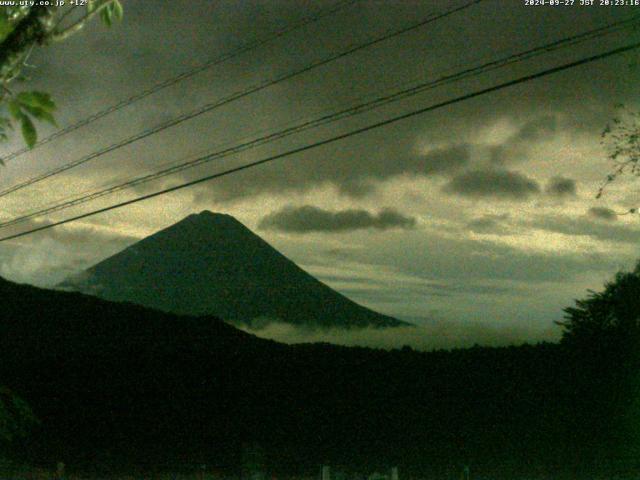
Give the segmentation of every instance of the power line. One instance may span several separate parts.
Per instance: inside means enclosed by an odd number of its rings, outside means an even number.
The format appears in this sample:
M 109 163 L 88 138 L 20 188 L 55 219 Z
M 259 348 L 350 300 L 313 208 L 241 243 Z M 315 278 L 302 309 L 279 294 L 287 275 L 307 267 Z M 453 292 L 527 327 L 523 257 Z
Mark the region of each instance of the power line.
M 367 48 L 416 29 L 470 7 L 485 0 L 472 0 L 463 5 L 438 14 L 432 14 L 426 18 L 410 25 L 384 34 L 359 44 L 293 71 L 266 81 L 254 86 L 200 107 L 194 111 L 187 113 L 129 137 L 121 141 L 66 164 L 0 191 L 0 197 L 2 197 L 64 172 L 93 160 L 101 156 L 172 127 L 257 92 L 282 82 L 293 78 Z
M 41 146 L 81 128 L 164 89 L 168 88 L 180 82 L 188 79 L 208 69 L 230 60 L 250 51 L 264 46 L 286 35 L 318 21 L 360 1 L 358 0 L 343 0 L 313 15 L 307 16 L 300 21 L 285 28 L 271 33 L 253 41 L 245 44 L 231 51 L 154 85 L 147 89 L 139 92 L 87 117 L 80 120 L 40 140 L 31 148 L 25 147 L 13 152 L 2 158 L 5 163 L 12 160 Z M 67 13 L 72 12 L 71 8 Z
M 381 96 L 369 101 L 298 124 L 237 145 L 204 155 L 192 160 L 182 162 L 149 174 L 143 175 L 103 189 L 86 193 L 67 201 L 21 215 L 13 219 L 0 223 L 1 228 L 21 223 L 32 218 L 64 210 L 134 186 L 143 184 L 216 160 L 295 134 L 349 117 L 363 113 L 387 104 L 401 100 L 440 86 L 476 76 L 500 68 L 558 50 L 569 47 L 635 26 L 640 18 L 640 14 L 631 18 L 568 37 L 563 38 L 550 43 L 517 53 L 448 75 L 412 86 L 391 94 Z
M 316 148 L 395 123 L 416 116 L 510 87 L 613 56 L 636 49 L 640 48 L 640 42 L 631 44 L 545 70 L 496 85 L 425 107 L 418 109 L 323 140 L 312 143 L 233 168 L 155 192 L 56 222 L 15 234 L 0 238 L 0 242 L 6 241 L 106 212 L 189 187 L 198 184 L 236 173 Z

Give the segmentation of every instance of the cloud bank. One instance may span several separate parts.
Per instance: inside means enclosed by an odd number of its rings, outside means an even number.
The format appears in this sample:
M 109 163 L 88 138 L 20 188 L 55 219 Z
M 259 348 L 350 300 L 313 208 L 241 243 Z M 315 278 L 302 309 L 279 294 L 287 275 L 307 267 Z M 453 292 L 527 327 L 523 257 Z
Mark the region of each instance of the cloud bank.
M 609 221 L 616 221 L 617 217 L 616 213 L 611 209 L 604 207 L 593 207 L 589 209 L 588 214 L 590 216 L 597 219 Z
M 546 193 L 553 196 L 560 197 L 571 197 L 577 195 L 577 189 L 575 180 L 569 178 L 561 177 L 552 177 L 549 182 L 546 188 Z
M 413 327 L 403 327 L 383 329 L 368 328 L 362 329 L 338 329 L 312 330 L 288 324 L 275 322 L 269 323 L 261 328 L 239 327 L 242 329 L 257 336 L 289 344 L 325 342 L 339 345 L 391 349 L 409 346 L 417 350 L 426 351 L 441 349 L 466 348 L 474 345 L 495 346 L 514 345 L 532 341 L 531 333 L 517 327 L 509 328 L 503 327 L 495 328 L 488 325 L 438 320 L 430 320 L 427 324 Z M 548 341 L 557 340 L 560 330 L 551 326 L 533 341 Z
M 360 209 L 349 209 L 338 211 L 330 211 L 309 205 L 299 207 L 287 206 L 264 217 L 259 224 L 259 228 L 265 230 L 274 230 L 291 233 L 328 232 L 344 232 L 371 228 L 381 230 L 394 229 L 392 228 L 409 229 L 415 227 L 416 223 L 415 218 L 407 216 L 391 208 L 386 208 L 374 213 Z
M 534 194 L 539 193 L 540 187 L 537 182 L 519 173 L 506 170 L 480 169 L 465 172 L 454 177 L 445 187 L 445 191 L 468 197 L 477 198 L 484 198 L 488 197 L 517 200 L 524 200 Z

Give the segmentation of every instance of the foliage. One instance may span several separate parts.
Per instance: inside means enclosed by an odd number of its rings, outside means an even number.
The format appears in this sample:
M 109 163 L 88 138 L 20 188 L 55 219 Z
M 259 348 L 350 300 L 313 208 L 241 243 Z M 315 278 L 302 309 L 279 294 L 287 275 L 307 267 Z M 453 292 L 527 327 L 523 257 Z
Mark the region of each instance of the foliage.
M 8 87 L 13 81 L 26 79 L 22 72 L 28 66 L 27 59 L 35 46 L 46 45 L 63 40 L 82 29 L 91 18 L 98 15 L 106 26 L 111 26 L 114 20 L 122 20 L 123 10 L 120 0 L 89 0 L 85 8 L 72 6 L 66 7 L 32 5 L 8 6 L 0 8 L 0 85 L 2 90 L 0 94 L 0 141 L 8 140 L 8 133 L 17 124 L 28 147 L 32 148 L 37 142 L 37 133 L 34 120 L 44 121 L 55 125 L 54 116 L 55 104 L 46 93 L 34 91 L 24 91 L 16 94 Z
M 27 403 L 8 389 L 0 386 L 0 446 L 6 447 L 10 445 L 15 441 L 28 435 L 32 427 L 36 425 L 38 421 Z M 0 458 L 2 458 L 3 449 L 0 449 Z
M 565 308 L 565 321 L 560 323 L 564 328 L 562 341 L 567 346 L 574 350 L 578 359 L 589 356 L 591 367 L 585 375 L 592 380 L 591 404 L 602 405 L 604 411 L 608 412 L 610 431 L 607 442 L 616 451 L 619 458 L 637 458 L 640 453 L 640 348 L 640 264 L 640 260 L 631 272 L 618 272 L 612 281 L 607 282 L 601 292 L 591 292 L 586 299 L 577 300 L 575 307 Z
M 638 262 L 634 270 L 630 272 L 618 272 L 613 281 L 607 282 L 603 291 L 599 292 L 590 291 L 586 299 L 576 300 L 574 307 L 565 308 L 565 320 L 558 323 L 564 328 L 563 339 L 566 342 L 586 340 L 587 341 L 608 342 L 622 340 L 636 342 L 640 341 L 640 262 Z
M 621 105 L 617 105 L 620 111 L 619 115 L 613 118 L 603 131 L 601 135 L 601 143 L 607 150 L 608 159 L 613 163 L 613 168 L 603 182 L 597 193 L 596 198 L 600 198 L 603 194 L 606 187 L 620 176 L 626 174 L 640 176 L 640 111 L 633 111 Z M 630 208 L 626 214 L 633 214 L 638 213 L 638 208 Z
M 0 377 L 24 393 L 43 423 L 27 457 L 52 464 L 62 458 L 78 470 L 96 468 L 96 454 L 103 458 L 104 469 L 149 466 L 220 465 L 231 474 L 240 471 L 242 444 L 263 446 L 267 466 L 275 475 L 304 476 L 315 473 L 319 464 L 341 465 L 360 473 L 399 464 L 404 478 L 455 478 L 451 467 L 469 461 L 477 478 L 520 478 L 538 471 L 553 473 L 554 478 L 593 478 L 602 470 L 611 479 L 617 468 L 626 469 L 639 457 L 619 458 L 619 425 L 610 403 L 629 403 L 629 390 L 610 377 L 622 368 L 618 362 L 603 362 L 568 346 L 549 344 L 428 352 L 339 347 L 327 344 L 285 345 L 254 337 L 212 317 L 175 316 L 125 303 L 112 303 L 74 293 L 43 290 L 0 280 L 0 317 L 13 319 L 0 324 Z
M 24 140 L 28 147 L 32 148 L 37 141 L 37 133 L 33 120 L 42 120 L 56 126 L 56 122 L 53 116 L 53 113 L 56 107 L 49 95 L 43 92 L 35 91 L 29 91 L 13 95 L 10 99 L 6 101 L 6 106 L 9 116 L 3 115 L 0 116 L 0 140 L 8 140 L 7 130 L 13 128 L 13 122 L 19 123 Z
M 109 3 L 100 11 L 100 15 L 101 19 L 105 25 L 110 26 L 112 25 L 113 19 L 122 20 L 123 14 L 123 9 L 121 4 L 118 0 L 113 2 Z M 89 7 L 91 11 L 95 10 L 96 6 L 96 2 L 92 2 Z

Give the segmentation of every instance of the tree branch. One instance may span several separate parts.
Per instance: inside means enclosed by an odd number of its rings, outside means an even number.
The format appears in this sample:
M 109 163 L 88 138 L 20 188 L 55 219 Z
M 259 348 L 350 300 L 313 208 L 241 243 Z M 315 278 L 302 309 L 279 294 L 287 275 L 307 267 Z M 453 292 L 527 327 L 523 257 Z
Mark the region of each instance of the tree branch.
M 82 29 L 88 21 L 115 0 L 99 0 L 97 6 L 91 11 L 87 13 L 75 22 L 61 31 L 54 31 L 50 37 L 52 41 L 62 41 Z
M 35 43 L 40 44 L 45 42 L 49 33 L 46 27 L 46 19 L 54 12 L 57 7 L 43 6 L 34 6 L 26 17 L 22 19 L 0 44 L 0 79 L 2 79 L 11 72 L 23 54 Z

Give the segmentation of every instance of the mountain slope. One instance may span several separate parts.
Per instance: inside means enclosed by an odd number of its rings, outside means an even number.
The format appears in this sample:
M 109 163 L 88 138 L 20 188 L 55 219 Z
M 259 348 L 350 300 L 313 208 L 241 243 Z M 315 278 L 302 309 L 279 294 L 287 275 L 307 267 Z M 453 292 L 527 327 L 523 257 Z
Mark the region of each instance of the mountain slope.
M 621 406 L 631 405 L 634 390 L 620 382 L 620 361 L 616 356 L 578 355 L 558 345 L 547 345 L 421 353 L 407 349 L 388 351 L 320 345 L 287 346 L 248 335 L 213 317 L 181 317 L 130 304 L 109 302 L 82 294 L 45 290 L 0 280 L 0 381 L 27 401 L 42 424 L 15 450 L 28 461 L 51 465 L 62 460 L 72 469 L 138 468 L 143 472 L 159 468 L 192 470 L 203 463 L 220 467 L 228 477 L 240 473 L 242 445 L 257 443 L 265 449 L 270 470 L 277 474 L 313 476 L 321 463 L 365 471 L 399 464 L 408 477 L 453 478 L 451 466 L 472 463 L 477 476 L 496 478 L 529 478 L 532 469 L 573 474 L 589 472 L 620 460 L 621 446 L 628 449 L 632 440 L 620 425 L 625 419 L 608 399 L 617 398 Z M 638 372 L 637 362 L 626 367 L 629 372 Z
M 372 311 L 359 305 L 333 290 L 304 271 L 231 216 L 205 211 L 197 215 L 191 215 L 179 222 L 146 238 L 61 284 L 60 288 L 83 291 L 113 301 L 127 301 L 174 313 L 196 315 L 213 314 L 233 323 L 250 323 L 257 319 L 266 319 L 313 327 L 388 327 L 406 324 L 398 320 Z

